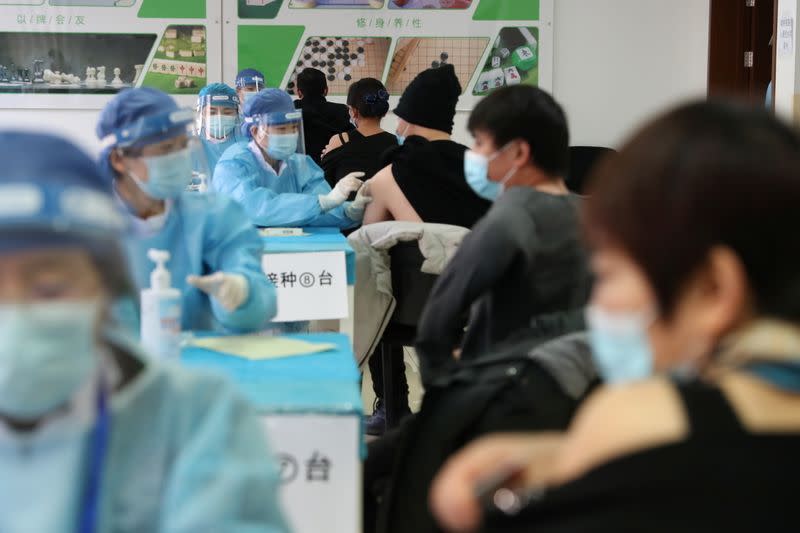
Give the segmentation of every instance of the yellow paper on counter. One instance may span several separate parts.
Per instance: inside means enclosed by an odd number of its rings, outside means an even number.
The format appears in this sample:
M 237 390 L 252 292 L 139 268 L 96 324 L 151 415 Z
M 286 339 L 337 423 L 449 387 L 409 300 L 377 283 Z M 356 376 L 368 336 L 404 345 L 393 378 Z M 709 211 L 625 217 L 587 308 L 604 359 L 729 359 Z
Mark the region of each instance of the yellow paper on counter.
M 265 360 L 312 354 L 335 350 L 336 345 L 328 343 L 314 343 L 283 337 L 272 337 L 252 335 L 238 336 L 197 338 L 192 341 L 192 345 L 221 353 L 251 360 Z

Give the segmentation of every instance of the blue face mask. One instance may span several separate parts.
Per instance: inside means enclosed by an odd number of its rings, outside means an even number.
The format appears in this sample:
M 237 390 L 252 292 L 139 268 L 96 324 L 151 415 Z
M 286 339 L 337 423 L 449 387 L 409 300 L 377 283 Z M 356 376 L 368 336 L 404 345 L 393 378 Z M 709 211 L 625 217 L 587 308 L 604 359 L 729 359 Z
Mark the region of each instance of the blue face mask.
M 610 313 L 597 307 L 590 307 L 587 311 L 586 316 L 590 334 L 590 343 L 595 364 L 601 377 L 607 384 L 622 384 L 647 378 L 654 373 L 654 359 L 648 335 L 652 313 Z
M 517 170 L 516 168 L 512 168 L 500 182 L 496 182 L 489 179 L 488 171 L 490 162 L 496 158 L 505 148 L 488 157 L 471 150 L 469 150 L 465 153 L 464 164 L 464 172 L 468 184 L 478 196 L 493 202 L 503 193 L 505 184 L 513 177 Z
M 243 104 L 245 104 L 254 97 L 258 94 L 258 91 L 244 91 L 243 94 Z
M 236 128 L 238 123 L 238 118 L 235 116 L 220 115 L 210 119 L 210 122 L 208 128 L 208 134 L 213 138 L 210 140 L 226 140 Z
M 0 412 L 19 419 L 30 420 L 38 418 L 66 404 L 83 384 L 89 379 L 97 367 L 99 361 L 95 352 L 95 328 L 99 313 L 99 305 L 94 302 L 49 302 L 22 305 L 6 304 L 0 306 Z
M 297 152 L 299 137 L 299 133 L 291 133 L 287 134 L 270 134 L 269 137 L 267 151 L 267 155 L 273 159 L 278 160 L 286 160 L 288 159 Z
M 156 199 L 168 199 L 178 197 L 190 184 L 192 176 L 192 163 L 190 150 L 186 148 L 172 153 L 160 156 L 142 157 L 148 172 L 148 178 L 146 182 L 131 172 L 130 174 L 140 188 L 149 196 Z
M 396 132 L 395 135 L 397 139 L 398 145 L 403 146 L 407 138 L 404 134 L 400 134 L 399 132 Z M 407 133 L 408 129 L 407 125 L 405 132 Z

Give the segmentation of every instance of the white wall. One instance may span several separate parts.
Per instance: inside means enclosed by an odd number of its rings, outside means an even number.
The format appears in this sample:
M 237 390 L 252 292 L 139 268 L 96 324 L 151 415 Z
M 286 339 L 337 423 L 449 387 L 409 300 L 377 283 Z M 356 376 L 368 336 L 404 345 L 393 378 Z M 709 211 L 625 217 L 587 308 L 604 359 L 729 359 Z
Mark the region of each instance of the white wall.
M 709 0 L 555 0 L 554 94 L 567 110 L 572 127 L 572 144 L 615 146 L 639 123 L 653 114 L 685 99 L 705 96 L 707 84 Z M 97 111 L 35 110 L 0 110 L 0 127 L 23 126 L 65 134 L 92 151 L 97 151 L 94 129 Z M 456 120 L 456 139 L 467 144 L 470 140 L 465 130 L 466 114 L 460 113 Z M 390 119 L 385 126 L 393 129 L 394 121 Z
M 709 25 L 709 0 L 555 0 L 554 94 L 565 107 L 571 123 L 573 145 L 615 146 L 644 119 L 687 98 L 705 97 L 707 87 Z

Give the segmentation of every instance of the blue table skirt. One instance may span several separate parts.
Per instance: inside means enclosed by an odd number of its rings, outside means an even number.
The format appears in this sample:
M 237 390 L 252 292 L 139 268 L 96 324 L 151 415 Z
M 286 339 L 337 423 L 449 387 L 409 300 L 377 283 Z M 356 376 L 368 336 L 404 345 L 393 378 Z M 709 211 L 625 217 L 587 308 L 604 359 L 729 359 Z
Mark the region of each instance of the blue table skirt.
M 230 377 L 251 400 L 262 413 L 279 413 L 352 414 L 361 415 L 363 411 L 360 389 L 360 378 L 348 336 L 334 333 L 320 333 L 318 334 L 288 335 L 287 337 L 314 343 L 328 343 L 336 345 L 336 350 L 322 353 L 260 361 L 252 361 L 193 346 L 185 347 L 182 352 L 182 362 L 187 366 L 221 371 Z M 209 334 L 195 333 L 199 337 Z
M 286 253 L 300 253 L 340 251 L 345 253 L 347 277 L 349 286 L 355 285 L 356 269 L 355 260 L 355 252 L 338 228 L 304 228 L 304 231 L 311 235 L 282 237 L 263 237 L 265 245 L 265 253 L 269 254 Z

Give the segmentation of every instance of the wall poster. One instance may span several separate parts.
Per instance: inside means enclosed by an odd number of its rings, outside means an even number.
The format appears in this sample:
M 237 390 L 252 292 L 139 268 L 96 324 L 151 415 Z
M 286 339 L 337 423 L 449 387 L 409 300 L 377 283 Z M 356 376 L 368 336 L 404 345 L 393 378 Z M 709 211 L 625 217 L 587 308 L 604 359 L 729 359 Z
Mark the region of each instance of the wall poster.
M 478 99 L 499 87 L 522 83 L 552 88 L 553 0 L 238 0 L 224 6 L 225 50 L 236 50 L 235 62 L 228 56 L 223 63 L 224 78 L 229 81 L 240 68 L 252 67 L 264 71 L 269 86 L 278 86 L 293 93 L 297 74 L 308 68 L 317 68 L 327 75 L 330 100 L 344 102 L 350 84 L 365 77 L 381 79 L 392 96 L 393 105 L 413 78 L 424 69 L 450 64 L 454 66 L 463 90 L 458 109 L 470 110 Z
M 0 108 L 68 108 L 99 109 L 116 93 L 126 88 L 140 86 L 156 87 L 177 96 L 185 106 L 193 101 L 200 88 L 221 76 L 221 33 L 219 22 L 208 18 L 207 13 L 221 10 L 221 0 L 0 0 Z
M 453 64 L 464 91 L 458 109 L 470 110 L 478 99 L 499 87 L 522 83 L 552 88 L 553 0 L 55 0 L 0 0 L 0 108 L 99 108 L 115 93 L 127 87 L 148 86 L 168 91 L 188 106 L 203 85 L 216 81 L 232 83 L 238 69 L 250 67 L 264 71 L 268 84 L 294 92 L 296 76 L 306 68 L 316 68 L 326 73 L 332 100 L 344 101 L 350 84 L 367 76 L 382 80 L 395 101 L 415 76 L 424 69 Z

